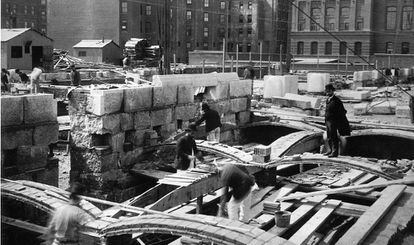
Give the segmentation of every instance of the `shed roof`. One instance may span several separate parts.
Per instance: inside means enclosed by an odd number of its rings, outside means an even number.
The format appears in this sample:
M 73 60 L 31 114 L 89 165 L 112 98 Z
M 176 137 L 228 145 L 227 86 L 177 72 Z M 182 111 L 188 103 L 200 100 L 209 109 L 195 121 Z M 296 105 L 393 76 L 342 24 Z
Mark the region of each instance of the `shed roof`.
M 1 29 L 1 42 L 6 42 L 28 31 L 32 31 L 52 41 L 54 41 L 53 40 L 44 34 L 34 29 L 30 28 L 15 28 L 11 29 Z
M 103 39 L 99 40 L 82 40 L 78 43 L 73 46 L 73 48 L 102 48 L 111 43 L 114 43 L 117 47 L 118 45 L 110 39 L 101 40 Z

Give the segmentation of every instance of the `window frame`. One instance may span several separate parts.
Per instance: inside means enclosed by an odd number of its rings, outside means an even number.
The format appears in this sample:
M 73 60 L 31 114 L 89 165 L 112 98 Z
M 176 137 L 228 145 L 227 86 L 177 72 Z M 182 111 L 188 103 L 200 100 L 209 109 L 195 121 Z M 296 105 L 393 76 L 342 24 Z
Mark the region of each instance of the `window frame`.
M 23 58 L 23 46 L 11 46 L 11 58 L 15 59 L 22 58 Z

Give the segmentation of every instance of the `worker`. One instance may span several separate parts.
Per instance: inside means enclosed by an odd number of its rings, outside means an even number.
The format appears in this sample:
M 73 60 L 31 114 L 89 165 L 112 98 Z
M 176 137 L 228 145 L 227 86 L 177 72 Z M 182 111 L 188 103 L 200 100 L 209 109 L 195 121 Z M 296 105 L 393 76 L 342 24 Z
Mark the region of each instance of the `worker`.
M 9 71 L 5 70 L 7 69 L 2 68 L 1 73 L 1 92 L 5 92 L 9 91 Z
M 69 203 L 63 206 L 58 208 L 53 215 L 48 227 L 46 236 L 49 240 L 52 240 L 52 245 L 58 245 L 62 244 L 69 245 L 76 245 L 80 244 L 79 237 L 79 230 L 81 226 L 85 224 L 93 218 L 79 206 L 81 199 L 79 195 L 83 194 L 84 188 L 80 183 L 74 182 L 71 186 L 69 190 L 70 194 L 69 199 Z
M 71 74 L 70 72 L 71 78 L 71 86 L 79 86 L 81 83 L 81 77 L 79 71 L 77 70 L 75 65 L 73 63 L 70 67 L 71 69 Z
M 238 220 L 246 223 L 250 220 L 252 215 L 250 211 L 251 207 L 251 194 L 253 190 L 258 189 L 257 185 L 253 176 L 249 174 L 245 167 L 230 164 L 226 164 L 220 171 L 221 179 L 222 184 L 224 188 L 224 192 L 221 198 L 219 209 L 218 216 L 224 216 L 225 205 L 227 200 L 229 200 L 227 206 L 228 218 L 232 220 Z M 230 199 L 230 190 L 232 194 Z
M 131 63 L 129 58 L 128 56 L 124 56 L 126 57 L 122 60 L 123 64 L 123 69 L 125 70 L 129 70 L 130 68 L 130 63 Z
M 193 135 L 196 130 L 196 125 L 190 124 L 188 128 L 185 129 L 185 135 L 178 139 L 176 146 L 176 156 L 174 165 L 177 170 L 185 170 L 189 168 L 195 168 L 195 159 L 197 158 L 200 162 L 204 161 L 202 154 L 198 151 Z
M 20 76 L 21 82 L 25 84 L 29 82 L 30 80 L 28 76 L 26 76 L 28 75 L 22 72 L 18 69 L 16 69 L 16 73 Z
M 40 88 L 39 81 L 40 76 L 42 73 L 43 72 L 41 68 L 39 67 L 34 67 L 32 73 L 30 75 L 30 81 L 31 93 L 38 93 Z
M 9 72 L 10 76 L 9 74 L 9 82 L 12 83 L 20 83 L 22 82 L 20 77 L 18 73 L 21 71 L 18 69 L 10 69 Z
M 200 119 L 197 120 L 195 124 L 198 126 L 199 125 L 204 121 L 205 121 L 205 129 L 207 136 L 207 140 L 210 141 L 219 142 L 220 140 L 220 127 L 222 126 L 220 117 L 219 113 L 215 110 L 211 109 L 207 103 L 203 102 L 201 107 L 202 111 L 202 115 Z
M 328 151 L 323 155 L 327 155 L 329 157 L 337 157 L 339 154 L 339 137 L 342 136 L 350 135 L 350 128 L 348 120 L 346 116 L 346 111 L 341 100 L 334 95 L 335 87 L 331 84 L 327 84 L 325 87 L 325 92 L 328 97 L 326 101 L 325 117 L 326 133 L 327 142 L 329 147 Z

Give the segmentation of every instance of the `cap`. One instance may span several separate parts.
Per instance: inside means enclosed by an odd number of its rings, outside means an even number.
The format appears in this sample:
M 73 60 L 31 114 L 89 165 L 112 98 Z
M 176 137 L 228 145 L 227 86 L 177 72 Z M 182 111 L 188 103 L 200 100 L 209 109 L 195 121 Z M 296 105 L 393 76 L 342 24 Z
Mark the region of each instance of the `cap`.
M 328 84 L 325 86 L 325 90 L 330 90 L 335 91 L 335 89 L 333 85 L 334 84 Z
M 201 105 L 202 110 L 208 110 L 210 108 L 208 104 L 206 103 L 202 103 L 202 107 Z

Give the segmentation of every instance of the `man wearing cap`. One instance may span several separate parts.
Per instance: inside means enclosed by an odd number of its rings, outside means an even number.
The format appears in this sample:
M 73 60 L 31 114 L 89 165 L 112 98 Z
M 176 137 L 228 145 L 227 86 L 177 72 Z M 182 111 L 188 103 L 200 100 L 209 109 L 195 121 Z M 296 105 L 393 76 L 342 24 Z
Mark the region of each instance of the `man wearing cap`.
M 79 71 L 78 72 L 74 64 L 73 64 L 70 66 L 71 70 L 71 74 L 70 72 L 71 80 L 71 86 L 79 86 L 81 83 L 81 77 Z
M 192 167 L 195 167 L 195 158 L 202 162 L 204 160 L 202 156 L 201 152 L 198 151 L 195 141 L 192 134 L 196 131 L 196 125 L 192 124 L 185 130 L 186 134 L 177 140 L 176 149 L 175 168 L 179 170 L 185 170 Z
M 328 97 L 326 101 L 325 117 L 325 121 L 327 137 L 327 141 L 329 146 L 329 150 L 324 154 L 330 157 L 337 157 L 339 154 L 339 138 L 338 134 L 341 136 L 350 135 L 350 128 L 349 123 L 346 116 L 346 111 L 341 100 L 334 95 L 335 87 L 331 84 L 325 85 L 325 92 Z
M 80 244 L 79 237 L 79 231 L 80 227 L 89 221 L 92 220 L 92 216 L 82 209 L 81 209 L 79 205 L 81 200 L 80 196 L 83 192 L 84 188 L 80 183 L 73 183 L 69 190 L 70 194 L 68 204 L 65 205 L 58 208 L 53 215 L 48 227 L 47 234 L 46 234 L 50 240 L 53 240 L 52 245 L 59 245 L 63 244 L 68 245 L 76 245 Z
M 219 113 L 215 110 L 211 109 L 207 103 L 202 103 L 202 111 L 203 113 L 201 118 L 197 120 L 195 124 L 198 126 L 199 125 L 204 121 L 205 121 L 205 128 L 207 135 L 207 140 L 210 141 L 219 142 L 220 140 L 220 127 L 222 126 Z

